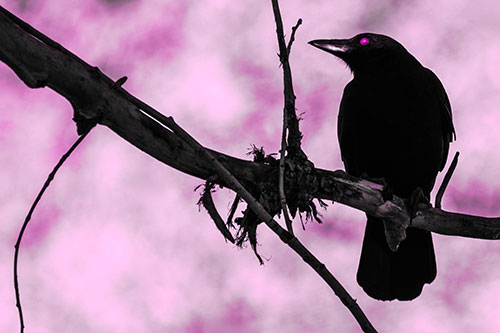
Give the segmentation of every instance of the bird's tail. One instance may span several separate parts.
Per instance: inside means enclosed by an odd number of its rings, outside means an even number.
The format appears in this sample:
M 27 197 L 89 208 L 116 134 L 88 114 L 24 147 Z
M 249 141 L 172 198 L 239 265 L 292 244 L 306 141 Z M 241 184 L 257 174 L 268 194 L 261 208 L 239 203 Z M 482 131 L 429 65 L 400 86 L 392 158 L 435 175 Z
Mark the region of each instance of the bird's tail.
M 411 300 L 419 296 L 425 283 L 431 283 L 436 276 L 436 263 L 431 233 L 420 229 L 410 228 L 406 229 L 407 237 L 400 245 L 397 251 L 393 252 L 389 249 L 385 237 L 383 220 L 368 215 L 368 217 L 357 276 L 358 283 L 370 297 L 380 300 Z

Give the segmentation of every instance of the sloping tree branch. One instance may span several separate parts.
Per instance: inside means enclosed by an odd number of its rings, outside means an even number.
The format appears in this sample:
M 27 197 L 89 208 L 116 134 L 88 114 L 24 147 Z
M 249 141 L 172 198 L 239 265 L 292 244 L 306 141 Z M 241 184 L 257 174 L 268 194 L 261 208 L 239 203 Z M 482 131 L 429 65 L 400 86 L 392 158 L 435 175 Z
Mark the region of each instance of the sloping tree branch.
M 76 121 L 98 119 L 100 124 L 107 127 L 130 143 L 154 158 L 184 173 L 206 180 L 216 173 L 212 165 L 199 158 L 195 151 L 180 138 L 157 121 L 142 112 L 139 107 L 129 100 L 124 90 L 114 86 L 114 81 L 105 75 L 97 68 L 89 65 L 56 43 L 43 42 L 40 37 L 10 20 L 5 14 L 6 10 L 0 6 L 0 60 L 9 66 L 28 87 L 33 88 L 49 87 L 66 98 L 74 108 Z M 315 168 L 315 173 L 318 180 L 318 187 L 313 197 L 330 200 L 350 206 L 376 216 L 404 224 L 409 218 L 403 200 L 396 197 L 391 201 L 384 202 L 381 194 L 382 186 L 378 184 L 350 176 L 341 170 L 331 171 Z M 500 239 L 500 218 L 489 218 L 448 212 L 439 209 L 431 208 L 419 212 L 412 222 L 412 226 L 441 234 L 483 239 Z M 253 162 L 240 159 L 215 151 L 209 150 L 241 183 L 252 188 L 257 186 L 266 175 L 273 172 L 277 167 L 263 162 Z M 221 180 L 220 185 L 236 190 Z

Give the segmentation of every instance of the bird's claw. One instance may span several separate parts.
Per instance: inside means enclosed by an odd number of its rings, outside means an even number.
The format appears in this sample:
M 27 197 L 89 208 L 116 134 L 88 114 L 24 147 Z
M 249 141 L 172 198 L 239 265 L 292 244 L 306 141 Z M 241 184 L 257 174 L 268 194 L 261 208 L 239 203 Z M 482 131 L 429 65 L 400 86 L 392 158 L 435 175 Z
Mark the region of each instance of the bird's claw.
M 432 206 L 428 197 L 424 194 L 423 190 L 419 187 L 418 187 L 414 190 L 413 190 L 408 200 L 408 209 L 410 216 L 412 220 L 416 215 L 418 211 L 427 209 L 431 207 L 433 207 Z
M 392 188 L 385 179 L 386 178 L 380 177 L 369 177 L 366 173 L 362 173 L 360 177 L 361 178 L 365 179 L 378 184 L 382 185 L 382 197 L 385 201 L 389 201 L 393 199 L 393 195 L 394 195 Z

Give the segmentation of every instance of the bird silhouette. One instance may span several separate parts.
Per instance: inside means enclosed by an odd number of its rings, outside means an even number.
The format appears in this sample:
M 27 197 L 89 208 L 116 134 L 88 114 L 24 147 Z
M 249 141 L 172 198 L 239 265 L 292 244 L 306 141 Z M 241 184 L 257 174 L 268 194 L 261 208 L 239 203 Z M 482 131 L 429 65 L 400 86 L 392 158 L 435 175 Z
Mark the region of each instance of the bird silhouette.
M 345 87 L 338 116 L 338 137 L 343 162 L 348 173 L 355 176 L 374 179 L 383 178 L 393 194 L 403 198 L 418 198 L 414 193 L 422 193 L 428 202 L 438 172 L 442 170 L 446 162 L 450 144 L 455 137 L 450 103 L 444 88 L 437 76 L 430 70 L 424 67 L 397 41 L 387 36 L 373 33 L 363 33 L 349 39 L 324 39 L 309 41 L 310 44 L 343 60 L 353 72 L 353 78 Z M 436 263 L 431 232 L 409 227 L 406 231 L 407 236 L 395 252 L 390 249 L 386 240 L 383 220 L 367 215 L 367 221 L 357 276 L 358 283 L 370 297 L 380 300 L 412 300 L 421 294 L 424 284 L 432 282 L 436 276 Z

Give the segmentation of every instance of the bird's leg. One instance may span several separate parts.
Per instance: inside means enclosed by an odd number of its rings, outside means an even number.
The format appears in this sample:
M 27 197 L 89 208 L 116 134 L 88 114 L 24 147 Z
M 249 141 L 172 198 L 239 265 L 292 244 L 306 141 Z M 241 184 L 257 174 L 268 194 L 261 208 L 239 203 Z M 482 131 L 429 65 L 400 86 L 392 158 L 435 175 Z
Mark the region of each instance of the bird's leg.
M 410 216 L 410 218 L 414 218 L 419 210 L 424 210 L 429 208 L 432 207 L 432 206 L 428 197 L 424 194 L 423 190 L 419 187 L 418 187 L 414 190 L 413 190 L 408 200 L 408 208 L 407 206 Z
M 380 177 L 369 177 L 365 172 L 361 174 L 360 178 L 365 179 L 383 186 L 382 187 L 382 197 L 385 201 L 389 201 L 393 199 L 393 192 L 392 188 L 385 179 L 386 178 Z
M 386 182 L 385 178 L 381 178 L 383 182 L 382 185 L 383 185 L 382 196 L 385 201 L 389 201 L 393 199 L 393 191 L 391 186 Z
M 406 237 L 406 229 L 408 225 L 404 225 L 396 223 L 382 219 L 384 227 L 384 232 L 388 247 L 391 251 L 396 252 L 400 244 Z M 369 177 L 366 173 L 362 173 L 359 178 L 365 179 L 372 182 L 382 186 L 381 193 L 382 197 L 384 201 L 388 201 L 392 200 L 394 195 L 392 187 L 388 183 L 385 178 L 381 177 Z

